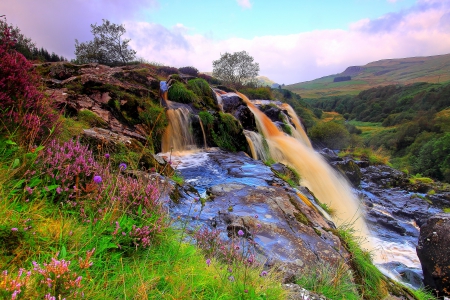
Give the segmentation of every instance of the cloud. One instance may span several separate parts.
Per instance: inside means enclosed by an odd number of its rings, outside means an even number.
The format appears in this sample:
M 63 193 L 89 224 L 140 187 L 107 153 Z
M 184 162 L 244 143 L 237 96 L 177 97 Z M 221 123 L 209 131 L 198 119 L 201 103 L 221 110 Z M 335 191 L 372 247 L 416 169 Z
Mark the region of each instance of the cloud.
M 115 23 L 121 23 L 125 20 L 131 18 L 139 18 L 142 11 L 150 9 L 158 9 L 159 5 L 157 0 L 129 0 L 125 6 L 122 0 L 72 0 L 68 1 L 52 0 L 41 1 L 31 0 L 0 0 L 0 10 L 1 14 L 6 14 L 7 21 L 20 28 L 21 32 L 32 39 L 36 43 L 38 47 L 45 47 L 47 50 L 69 58 L 74 56 L 74 50 L 75 38 L 81 42 L 91 40 L 92 36 L 90 32 L 90 24 L 101 24 L 103 19 L 107 19 Z
M 312 79 L 342 72 L 350 65 L 361 65 L 381 59 L 436 55 L 450 52 L 450 9 L 441 3 L 428 1 L 419 4 L 409 10 L 393 14 L 388 14 L 376 20 L 364 19 L 351 24 L 348 30 L 320 30 L 288 35 L 263 36 L 250 39 L 234 38 L 219 40 L 203 35 L 191 35 L 186 31 L 179 31 L 174 28 L 167 29 L 159 25 L 144 23 L 126 23 L 132 38 L 131 44 L 145 59 L 178 67 L 193 66 L 202 71 L 212 71 L 212 61 L 218 59 L 224 52 L 248 51 L 260 65 L 260 74 L 267 76 L 276 82 L 288 84 Z
M 237 0 L 238 5 L 245 9 L 250 9 L 252 6 L 251 2 L 249 1 L 251 0 Z
M 0 3 L 0 12 L 7 14 L 8 21 L 20 27 L 24 34 L 31 37 L 41 46 L 67 57 L 73 57 L 75 37 L 81 42 L 92 39 L 89 23 L 101 23 L 102 17 L 116 23 L 124 23 L 127 31 L 127 37 L 131 39 L 130 46 L 137 51 L 137 55 L 148 60 L 176 67 L 193 66 L 202 71 L 212 71 L 212 62 L 220 58 L 222 53 L 246 50 L 260 65 L 260 73 L 279 83 L 291 84 L 341 72 L 351 65 L 363 65 L 380 59 L 435 55 L 450 53 L 450 0 L 420 0 L 409 9 L 385 15 L 377 19 L 362 19 L 349 25 L 347 30 L 317 30 L 287 35 L 270 35 L 255 37 L 250 39 L 234 38 L 220 40 L 214 37 L 214 33 L 200 34 L 192 34 L 192 29 L 181 23 L 169 28 L 152 22 L 144 22 L 139 12 L 148 9 L 158 9 L 158 2 L 154 0 L 145 0 L 129 1 L 129 6 L 121 6 L 121 0 L 78 0 L 66 1 L 50 0 L 53 9 L 40 9 L 40 5 L 34 0 L 9 1 L 7 6 L 3 0 Z M 21 19 L 17 17 L 16 11 L 20 12 Z

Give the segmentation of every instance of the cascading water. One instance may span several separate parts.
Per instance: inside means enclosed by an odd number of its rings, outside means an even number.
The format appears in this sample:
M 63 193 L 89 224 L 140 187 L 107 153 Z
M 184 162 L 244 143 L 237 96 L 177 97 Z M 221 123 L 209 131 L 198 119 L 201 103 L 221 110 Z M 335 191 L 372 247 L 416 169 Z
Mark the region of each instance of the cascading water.
M 285 103 L 281 105 L 288 113 L 288 114 L 295 126 L 296 131 L 300 136 L 302 141 L 310 148 L 312 148 L 311 142 L 310 141 L 299 119 L 297 115 L 293 109 L 289 104 Z
M 326 162 L 321 155 L 316 153 L 312 148 L 292 137 L 286 135 L 277 128 L 274 123 L 251 102 L 244 94 L 237 93 L 245 101 L 257 120 L 258 126 L 263 134 L 268 144 L 271 157 L 276 161 L 282 162 L 294 168 L 300 175 L 302 179 L 302 183 L 310 189 L 319 200 L 326 203 L 337 212 L 337 218 L 336 222 L 339 224 L 352 223 L 359 236 L 368 237 L 368 231 L 362 215 L 361 207 L 358 202 L 354 197 L 348 184 L 345 179 L 340 177 Z
M 188 150 L 192 150 L 196 149 L 195 141 L 193 135 L 191 131 L 191 125 L 190 110 L 186 107 L 181 106 L 175 109 L 171 108 L 167 110 L 167 116 L 169 120 L 169 124 L 165 131 L 163 135 L 162 142 L 162 152 L 179 151 Z
M 204 144 L 204 148 L 207 149 L 206 135 L 205 132 L 204 128 L 203 123 L 200 117 L 198 117 L 199 122 L 202 132 Z
M 267 161 L 269 157 L 267 153 L 266 149 L 264 146 L 264 142 L 263 138 L 259 133 L 252 131 L 244 130 L 244 134 L 251 149 L 253 159 L 258 160 Z

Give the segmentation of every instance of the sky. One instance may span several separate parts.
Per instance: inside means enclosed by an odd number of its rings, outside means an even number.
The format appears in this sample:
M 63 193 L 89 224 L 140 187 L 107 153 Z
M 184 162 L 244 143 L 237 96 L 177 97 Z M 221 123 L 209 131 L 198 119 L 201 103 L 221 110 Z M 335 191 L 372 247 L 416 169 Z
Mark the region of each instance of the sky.
M 212 62 L 227 52 L 247 51 L 260 66 L 260 74 L 280 84 L 292 84 L 342 72 L 349 66 L 363 65 L 373 61 L 384 59 L 450 54 L 450 0 L 243 0 L 38 0 L 0 0 L 0 15 L 6 15 L 7 22 L 20 28 L 22 33 L 33 40 L 38 46 L 70 59 L 74 57 L 75 41 L 84 42 L 92 40 L 90 24 L 101 24 L 103 18 L 117 24 L 124 24 L 131 48 L 137 51 L 137 57 L 160 64 L 176 67 L 192 66 L 203 72 L 212 72 Z

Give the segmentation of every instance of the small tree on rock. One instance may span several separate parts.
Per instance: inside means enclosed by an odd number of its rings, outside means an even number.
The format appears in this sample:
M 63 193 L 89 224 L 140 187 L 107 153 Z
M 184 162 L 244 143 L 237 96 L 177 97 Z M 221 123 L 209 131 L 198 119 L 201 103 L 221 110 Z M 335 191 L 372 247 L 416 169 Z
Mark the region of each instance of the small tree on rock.
M 253 57 L 249 55 L 245 50 L 240 52 L 236 52 L 232 54 L 227 52 L 220 56 L 222 57 L 218 60 L 213 61 L 213 76 L 219 79 L 225 83 L 230 85 L 236 88 L 240 88 L 245 84 L 255 81 L 258 75 L 259 71 L 259 64 L 255 62 Z
M 98 63 L 110 65 L 113 64 L 121 63 L 125 64 L 135 58 L 136 51 L 128 48 L 129 39 L 122 39 L 126 31 L 124 25 L 118 25 L 110 22 L 110 21 L 103 19 L 103 25 L 91 24 L 91 31 L 94 36 L 94 40 L 86 43 L 79 43 L 77 39 L 75 41 L 75 52 L 77 63 Z

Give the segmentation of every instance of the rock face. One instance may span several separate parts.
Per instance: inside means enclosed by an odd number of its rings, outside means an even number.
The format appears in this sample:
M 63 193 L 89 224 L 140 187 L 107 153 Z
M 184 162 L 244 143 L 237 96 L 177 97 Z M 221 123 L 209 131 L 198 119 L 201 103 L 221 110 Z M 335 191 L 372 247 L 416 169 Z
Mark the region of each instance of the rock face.
M 343 247 L 338 237 L 333 234 L 334 225 L 320 214 L 313 203 L 315 199 L 305 190 L 300 191 L 292 188 L 275 176 L 270 167 L 265 166 L 261 161 L 254 160 L 243 153 L 234 154 L 216 150 L 209 151 L 200 158 L 192 157 L 185 163 L 177 164 L 177 157 L 172 157 L 174 163 L 187 182 L 193 185 L 202 194 L 208 195 L 209 199 L 203 207 L 188 197 L 181 199 L 180 203 L 172 208 L 172 213 L 183 218 L 196 219 L 190 226 L 204 226 L 225 232 L 230 239 L 241 229 L 244 233 L 244 237 L 256 243 L 256 248 L 261 260 L 268 266 L 282 263 L 286 282 L 292 280 L 292 276 L 307 267 L 311 267 L 320 262 L 326 262 L 334 266 L 340 261 L 349 259 L 348 253 Z M 202 166 L 201 170 L 190 162 L 202 159 Z M 200 212 L 195 218 L 188 215 L 194 211 Z
M 243 128 L 247 130 L 256 131 L 256 124 L 255 119 L 253 114 L 247 106 L 243 101 L 237 94 L 233 93 L 227 93 L 221 95 L 223 103 L 223 108 L 224 112 L 232 114 L 235 118 L 241 122 Z
M 433 289 L 438 296 L 450 296 L 450 214 L 438 214 L 429 218 L 426 223 L 422 225 L 417 250 L 417 254 L 421 262 L 424 276 L 424 281 L 425 285 Z

